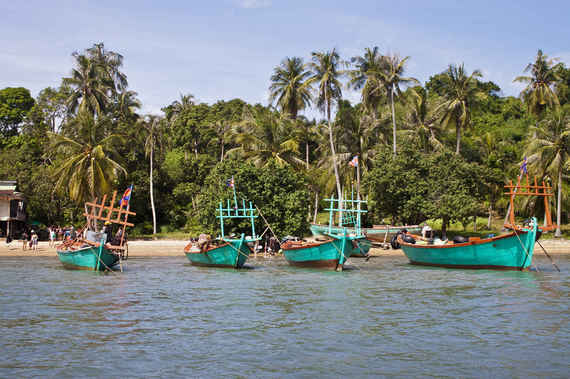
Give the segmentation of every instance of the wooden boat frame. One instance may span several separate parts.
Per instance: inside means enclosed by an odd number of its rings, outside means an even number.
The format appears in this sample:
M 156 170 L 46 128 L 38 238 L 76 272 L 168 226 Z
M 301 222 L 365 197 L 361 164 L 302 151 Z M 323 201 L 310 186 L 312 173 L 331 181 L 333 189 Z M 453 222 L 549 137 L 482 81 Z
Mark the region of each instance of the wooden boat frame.
M 112 266 L 119 263 L 122 271 L 122 261 L 128 259 L 128 247 L 125 238 L 125 232 L 127 226 L 131 227 L 135 225 L 127 221 L 129 216 L 135 216 L 135 212 L 130 211 L 130 200 L 125 207 L 120 201 L 119 207 L 115 207 L 115 203 L 117 199 L 117 191 L 113 191 L 112 197 L 108 205 L 106 205 L 107 199 L 106 193 L 99 204 L 97 197 L 93 202 L 86 202 L 84 215 L 87 221 L 85 227 L 79 231 L 79 237 L 73 240 L 65 241 L 61 244 L 57 246 L 57 252 L 60 260 L 68 254 L 80 254 L 84 252 L 92 251 L 97 258 L 95 267 L 75 265 L 62 261 L 63 267 L 88 270 L 110 270 Z M 120 225 L 122 231 L 119 245 L 106 244 L 102 241 L 96 242 L 85 239 L 81 237 L 81 233 L 99 221 L 106 223 Z M 101 256 L 108 256 L 109 258 L 102 259 Z M 106 264 L 105 260 L 112 263 L 110 265 Z M 93 249 L 97 249 L 97 253 L 93 252 Z

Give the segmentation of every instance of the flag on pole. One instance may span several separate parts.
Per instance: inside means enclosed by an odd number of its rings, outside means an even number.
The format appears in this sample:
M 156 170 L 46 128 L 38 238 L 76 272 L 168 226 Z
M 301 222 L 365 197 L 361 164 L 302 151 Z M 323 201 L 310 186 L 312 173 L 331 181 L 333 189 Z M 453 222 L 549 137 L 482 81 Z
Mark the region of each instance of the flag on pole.
M 357 155 L 352 158 L 352 159 L 349 163 L 349 165 L 353 167 L 357 167 L 358 165 L 358 157 Z
M 128 207 L 133 187 L 132 183 L 131 186 L 126 189 L 120 201 L 120 206 Z
M 234 188 L 235 186 L 235 184 L 233 176 L 232 176 L 230 180 L 229 178 L 226 182 L 226 185 L 231 188 Z
M 527 174 L 527 157 L 525 156 L 522 164 L 520 168 L 520 175 Z

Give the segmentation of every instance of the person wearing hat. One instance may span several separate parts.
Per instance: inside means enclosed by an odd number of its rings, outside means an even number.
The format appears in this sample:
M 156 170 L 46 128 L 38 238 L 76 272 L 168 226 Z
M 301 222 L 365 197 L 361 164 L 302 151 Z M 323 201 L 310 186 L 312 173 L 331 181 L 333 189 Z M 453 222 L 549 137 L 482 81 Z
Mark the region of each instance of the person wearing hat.
M 110 240 L 111 230 L 111 226 L 109 225 L 113 224 L 109 221 L 105 221 L 104 225 L 101 232 L 104 234 L 105 234 L 105 241 L 107 244 Z

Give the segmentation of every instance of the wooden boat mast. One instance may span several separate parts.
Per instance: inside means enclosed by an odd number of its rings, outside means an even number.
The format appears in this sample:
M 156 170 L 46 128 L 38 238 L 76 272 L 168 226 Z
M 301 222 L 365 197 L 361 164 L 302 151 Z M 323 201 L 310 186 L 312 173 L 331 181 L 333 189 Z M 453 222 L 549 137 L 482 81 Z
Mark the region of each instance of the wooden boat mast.
M 362 235 L 361 226 L 361 214 L 368 212 L 361 209 L 361 204 L 366 204 L 365 200 L 354 199 L 353 193 L 350 200 L 335 199 L 333 194 L 330 199 L 325 199 L 325 201 L 330 201 L 330 207 L 324 209 L 329 211 L 329 228 L 328 233 L 331 234 L 334 220 L 335 213 L 339 213 L 341 218 L 339 221 L 339 227 L 343 227 L 343 225 L 354 225 L 356 235 Z M 339 208 L 335 208 L 336 204 L 338 204 Z
M 117 191 L 114 191 L 109 205 L 105 205 L 107 198 L 106 193 L 103 197 L 101 203 L 98 203 L 97 198 L 92 202 L 86 202 L 85 204 L 86 210 L 83 216 L 86 216 L 88 225 L 92 222 L 102 221 L 120 225 L 122 226 L 122 230 L 119 248 L 123 248 L 125 232 L 127 226 L 132 227 L 135 225 L 128 222 L 129 215 L 136 216 L 135 212 L 130 211 L 130 201 L 126 207 L 124 207 L 122 201 L 118 208 L 114 206 L 117 196 Z M 117 245 L 112 248 L 117 248 Z
M 515 196 L 519 195 L 526 196 L 535 196 L 544 198 L 545 216 L 545 224 L 542 230 L 554 230 L 557 226 L 553 225 L 550 210 L 548 197 L 553 196 L 552 187 L 543 181 L 542 180 L 542 185 L 538 185 L 537 176 L 534 177 L 534 184 L 529 183 L 529 175 L 526 173 L 526 184 L 521 184 L 521 175 L 518 176 L 516 185 L 510 180 L 508 185 L 504 186 L 510 192 L 505 192 L 505 195 L 510 195 L 510 212 L 508 216 L 509 223 L 505 223 L 505 227 L 515 229 L 516 227 L 515 221 L 514 204 Z
M 233 190 L 234 206 L 232 209 L 230 206 L 230 201 L 231 200 L 227 199 L 227 208 L 223 208 L 223 201 L 220 201 L 216 217 L 220 219 L 221 238 L 224 239 L 224 219 L 249 219 L 251 224 L 251 236 L 253 240 L 258 240 L 255 230 L 255 218 L 259 217 L 255 214 L 255 209 L 251 201 L 249 201 L 249 205 L 247 208 L 245 199 L 242 199 L 242 207 L 238 209 L 237 194 L 236 196 L 235 183 L 232 188 Z

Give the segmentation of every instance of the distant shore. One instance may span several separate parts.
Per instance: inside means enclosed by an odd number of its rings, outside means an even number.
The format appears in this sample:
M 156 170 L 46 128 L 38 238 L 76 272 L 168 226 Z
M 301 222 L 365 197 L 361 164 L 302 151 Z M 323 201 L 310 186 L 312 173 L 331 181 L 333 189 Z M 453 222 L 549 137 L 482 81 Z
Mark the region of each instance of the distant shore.
M 182 256 L 184 248 L 188 242 L 184 240 L 135 240 L 128 243 L 128 247 L 129 257 L 151 257 L 174 256 Z M 46 241 L 39 242 L 38 251 L 26 250 L 22 250 L 22 245 L 21 241 L 15 240 L 9 245 L 6 244 L 4 238 L 0 242 L 0 257 L 33 256 L 57 256 L 56 249 L 48 246 L 50 244 Z M 549 254 L 570 254 L 570 240 L 562 239 L 549 239 L 539 241 Z M 394 250 L 390 249 L 386 250 L 379 248 L 374 248 L 370 250 L 372 256 L 394 256 L 403 255 L 402 250 Z M 535 247 L 535 254 L 539 255 L 543 254 L 542 250 L 538 244 Z

